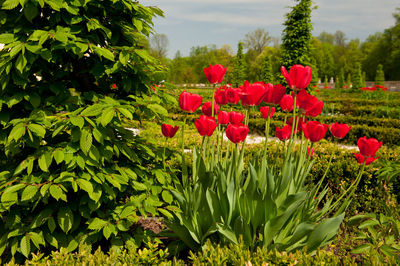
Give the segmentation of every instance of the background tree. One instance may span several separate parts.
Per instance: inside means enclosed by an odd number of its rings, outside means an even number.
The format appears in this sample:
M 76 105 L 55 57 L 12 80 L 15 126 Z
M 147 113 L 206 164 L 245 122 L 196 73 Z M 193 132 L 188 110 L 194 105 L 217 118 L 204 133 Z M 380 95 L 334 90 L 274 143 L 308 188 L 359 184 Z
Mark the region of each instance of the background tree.
M 356 63 L 356 66 L 353 71 L 352 80 L 353 81 L 352 88 L 357 90 L 361 88 L 362 86 L 362 76 L 361 63 L 357 62 L 359 63 Z
M 255 51 L 257 55 L 261 54 L 265 46 L 266 47 L 271 41 L 271 37 L 270 37 L 268 32 L 261 28 L 259 28 L 245 35 L 244 43 L 244 47 L 247 49 Z
M 343 67 L 340 71 L 339 81 L 338 83 L 338 87 L 336 88 L 340 88 L 340 89 L 344 87 L 345 85 L 345 77 Z
M 264 57 L 262 69 L 263 71 L 262 77 L 263 76 L 262 80 L 266 83 L 273 83 L 273 74 L 271 60 L 270 56 L 267 53 Z
M 385 77 L 383 69 L 383 66 L 380 64 L 378 64 L 376 72 L 375 81 L 375 85 L 380 85 L 384 86 L 385 81 Z
M 234 67 L 230 80 L 233 86 L 237 87 L 242 84 L 245 80 L 246 69 L 244 56 L 243 51 L 243 44 L 244 43 L 240 42 L 238 44 L 238 48 L 235 60 L 234 61 Z
M 348 73 L 346 83 L 347 88 L 350 89 L 352 85 L 352 81 L 351 78 L 352 78 L 350 73 Z
M 311 8 L 312 0 L 294 0 L 298 2 L 286 16 L 286 20 L 284 23 L 284 27 L 282 41 L 282 53 L 281 64 L 288 68 L 295 64 L 299 64 L 306 65 L 310 64 L 311 38 L 312 25 L 311 22 Z
M 145 48 L 154 16 L 163 14 L 158 8 L 141 6 L 138 2 L 117 0 L 68 1 L 64 0 L 52 1 L 31 0 L 27 1 L 1 1 L 0 14 L 0 42 L 6 45 L 0 52 L 0 254 L 3 263 L 12 256 L 27 257 L 36 250 L 48 251 L 64 247 L 71 253 L 81 243 L 117 250 L 126 244 L 141 245 L 132 228 L 141 215 L 161 215 L 167 205 L 160 195 L 172 197 L 166 189 L 167 177 L 161 174 L 161 152 L 125 128 L 125 121 L 135 119 L 163 119 L 168 113 L 159 103 L 170 103 L 162 90 L 149 97 L 151 84 L 155 84 L 154 74 L 164 70 Z
M 150 47 L 151 53 L 154 57 L 159 58 L 163 58 L 167 57 L 167 54 L 169 45 L 169 41 L 167 35 L 163 34 L 159 34 L 155 33 L 150 39 Z

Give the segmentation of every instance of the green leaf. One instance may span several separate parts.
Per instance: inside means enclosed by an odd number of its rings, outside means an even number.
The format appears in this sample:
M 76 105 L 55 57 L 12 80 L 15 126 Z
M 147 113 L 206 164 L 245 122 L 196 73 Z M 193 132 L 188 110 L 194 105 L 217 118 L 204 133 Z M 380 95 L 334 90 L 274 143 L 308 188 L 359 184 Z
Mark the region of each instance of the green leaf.
M 70 117 L 70 121 L 74 126 L 78 126 L 81 130 L 84 125 L 84 118 L 81 116 L 73 116 L 75 117 Z
M 20 139 L 21 137 L 25 135 L 26 127 L 21 123 L 13 127 L 13 128 L 10 133 L 8 137 L 8 141 L 14 140 L 16 141 Z
M 141 32 L 143 28 L 143 26 L 142 21 L 141 21 L 137 19 L 132 19 L 132 21 L 138 32 Z
M 29 237 L 25 235 L 21 240 L 20 245 L 21 253 L 27 258 L 29 257 L 30 253 L 30 239 Z
M 54 154 L 54 158 L 57 164 L 61 163 L 64 159 L 65 155 L 64 157 L 64 152 L 63 150 L 57 149 Z
M 93 49 L 94 47 L 94 52 L 98 55 L 107 59 L 111 61 L 114 61 L 114 54 L 109 50 L 105 48 L 94 46 Z
M 17 59 L 15 65 L 15 66 L 20 73 L 23 73 L 25 67 L 27 63 L 27 61 L 24 55 L 22 54 L 20 54 Z
M 168 115 L 168 111 L 163 107 L 161 105 L 155 104 L 151 104 L 146 107 L 148 108 L 154 112 L 155 113 L 159 115 L 167 116 Z
M 40 245 L 45 245 L 45 242 L 43 237 L 39 234 L 35 232 L 30 232 L 29 235 L 31 240 L 38 249 L 40 249 Z
M 48 172 L 48 169 L 51 164 L 52 160 L 52 153 L 48 151 L 49 152 L 47 152 L 43 154 L 39 157 L 38 162 L 40 169 L 45 172 Z
M 110 123 L 114 116 L 115 112 L 114 108 L 110 107 L 110 108 L 105 109 L 100 118 L 100 122 L 104 128 L 107 124 L 109 124 Z
M 41 97 L 37 94 L 36 93 L 31 95 L 30 94 L 29 100 L 32 105 L 34 108 L 38 108 L 40 105 L 41 101 Z
M 64 207 L 60 209 L 57 214 L 57 220 L 60 227 L 65 233 L 69 233 L 68 232 L 72 227 L 73 223 L 73 219 L 74 217 L 72 212 L 70 208 L 68 207 Z
M 48 227 L 51 233 L 53 233 L 54 229 L 55 231 L 56 225 L 55 221 L 53 217 L 49 217 L 47 221 L 48 223 Z
M 80 140 L 80 147 L 84 154 L 87 155 L 92 145 L 92 141 L 93 139 L 92 135 L 89 131 L 89 130 L 85 128 L 85 129 L 82 130 Z
M 173 200 L 173 198 L 172 194 L 168 191 L 164 190 L 162 193 L 162 196 L 163 200 L 169 204 L 171 204 Z
M 15 42 L 14 35 L 15 34 L 7 33 L 2 33 L 4 34 L 0 34 L 0 43 L 4 44 L 8 44 L 13 42 L 14 40 Z
M 82 116 L 96 116 L 102 113 L 104 106 L 99 104 L 95 104 L 93 105 L 92 105 L 83 110 L 81 113 Z
M 18 44 L 17 44 L 11 49 L 9 54 L 10 58 L 12 58 L 16 56 L 22 49 L 22 44 L 18 42 Z
M 24 14 L 28 21 L 30 21 L 32 24 L 32 20 L 39 14 L 39 12 L 37 8 L 36 5 L 35 5 L 30 2 L 29 2 L 25 5 L 24 6 Z
M 61 199 L 63 197 L 63 193 L 65 197 L 65 195 L 61 188 L 57 185 L 51 185 L 49 189 L 50 195 L 57 200 Z
M 85 179 L 80 178 L 80 179 L 77 180 L 77 182 L 80 188 L 86 191 L 89 195 L 90 197 L 93 192 L 93 187 L 92 183 Z
M 28 129 L 34 133 L 36 135 L 41 138 L 43 138 L 44 137 L 46 132 L 45 128 L 38 124 L 29 124 L 28 127 Z
M 129 55 L 128 51 L 124 50 L 120 52 L 119 57 L 119 61 L 124 65 L 126 65 L 128 63 L 129 59 Z
M 19 5 L 19 0 L 5 0 L 2 5 L 2 9 L 7 9 L 5 10 L 9 9 L 7 10 L 13 9 Z
M 98 230 L 98 231 L 104 227 L 107 223 L 107 222 L 101 219 L 96 217 L 97 218 L 95 218 L 89 223 L 88 228 L 89 229 L 94 230 Z
M 39 190 L 38 186 L 34 185 L 29 185 L 27 186 L 26 186 L 22 193 L 21 197 L 21 201 L 25 201 L 30 200 L 34 197 Z
M 58 41 L 62 42 L 63 43 L 67 43 L 68 41 L 68 37 L 66 33 L 64 32 L 58 31 L 54 34 L 54 38 Z
M 361 253 L 364 253 L 370 250 L 371 247 L 370 244 L 363 244 L 354 249 L 349 252 L 357 254 Z

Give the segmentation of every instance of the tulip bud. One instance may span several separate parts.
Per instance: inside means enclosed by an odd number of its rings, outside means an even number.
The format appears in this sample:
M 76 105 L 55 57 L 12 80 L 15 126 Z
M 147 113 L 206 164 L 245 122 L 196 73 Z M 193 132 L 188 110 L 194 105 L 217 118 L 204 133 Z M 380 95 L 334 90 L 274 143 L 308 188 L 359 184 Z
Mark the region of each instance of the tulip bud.
M 170 138 L 174 137 L 179 128 L 178 126 L 174 126 L 174 127 L 168 124 L 162 124 L 161 128 L 162 132 L 162 133 L 165 137 Z
M 248 126 L 240 125 L 229 124 L 226 130 L 226 135 L 228 139 L 234 143 L 239 143 L 243 141 L 244 141 L 248 134 L 249 130 Z

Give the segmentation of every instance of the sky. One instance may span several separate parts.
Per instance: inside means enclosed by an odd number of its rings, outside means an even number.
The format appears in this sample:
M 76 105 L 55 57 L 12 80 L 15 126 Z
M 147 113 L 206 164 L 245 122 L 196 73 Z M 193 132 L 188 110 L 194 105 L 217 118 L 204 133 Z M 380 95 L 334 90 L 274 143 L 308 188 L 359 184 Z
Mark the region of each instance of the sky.
M 169 40 L 168 57 L 173 58 L 178 49 L 182 56 L 188 56 L 192 46 L 216 45 L 218 49 L 225 44 L 230 45 L 235 53 L 239 41 L 244 39 L 246 34 L 258 28 L 262 28 L 269 32 L 270 36 L 281 37 L 285 15 L 296 2 L 291 0 L 170 0 L 142 0 L 140 3 L 146 6 L 157 6 L 163 10 L 165 17 L 157 17 L 154 21 L 156 33 L 166 34 Z M 359 38 L 362 42 L 370 35 L 383 30 L 394 25 L 395 20 L 392 15 L 400 4 L 400 0 L 314 0 L 315 8 L 312 12 L 313 35 L 317 36 L 323 31 L 334 33 L 338 30 L 343 31 L 348 39 Z

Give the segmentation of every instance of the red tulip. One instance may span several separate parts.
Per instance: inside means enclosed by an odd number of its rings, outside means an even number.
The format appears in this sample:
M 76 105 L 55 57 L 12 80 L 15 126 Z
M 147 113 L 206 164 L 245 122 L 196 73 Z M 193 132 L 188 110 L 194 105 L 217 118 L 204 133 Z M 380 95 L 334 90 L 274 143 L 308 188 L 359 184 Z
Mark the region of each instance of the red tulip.
M 248 134 L 249 130 L 248 126 L 240 125 L 229 124 L 227 127 L 226 131 L 226 135 L 228 139 L 234 143 L 239 143 L 243 141 L 244 141 Z
M 289 125 L 285 125 L 282 129 L 278 127 L 276 127 L 276 135 L 282 142 L 282 140 L 286 140 L 290 138 L 292 127 Z
M 220 88 L 219 88 L 215 90 L 214 96 L 215 102 L 220 105 L 224 105 L 227 104 L 226 90 L 224 90 Z
M 268 118 L 268 114 L 270 118 L 272 117 L 275 112 L 275 107 L 271 107 L 271 108 L 267 106 L 265 106 L 263 107 L 260 108 L 261 115 L 262 113 L 263 118 Z
M 226 94 L 227 102 L 232 104 L 236 104 L 238 103 L 240 99 L 239 90 L 234 88 L 227 88 L 226 90 Z
M 245 115 L 241 113 L 233 111 L 231 111 L 230 113 L 229 111 L 230 123 L 237 125 L 242 123 L 245 117 Z
M 218 123 L 224 125 L 225 125 L 229 124 L 230 120 L 230 116 L 228 112 L 224 111 L 220 111 L 218 114 Z
M 374 157 L 369 157 L 365 158 L 364 156 L 359 153 L 358 154 L 354 153 L 353 153 L 355 156 L 359 164 L 364 164 L 364 161 L 366 165 L 369 165 L 370 164 L 377 159 L 381 157 L 372 158 Z M 366 159 L 366 163 L 365 161 Z
M 367 139 L 365 136 L 358 139 L 357 145 L 360 151 L 360 154 L 365 157 L 374 157 L 378 149 L 382 146 L 382 142 L 379 142 L 377 139 L 373 138 Z
M 170 138 L 174 137 L 179 128 L 178 126 L 174 126 L 174 127 L 168 124 L 162 124 L 161 128 L 162 132 L 162 133 L 165 137 Z
M 114 84 L 112 84 L 112 88 L 115 89 L 117 88 L 117 86 L 114 82 Z
M 212 116 L 212 103 L 211 101 L 209 102 L 205 102 L 202 107 L 202 111 L 204 115 L 208 116 Z M 218 113 L 219 109 L 219 108 L 218 104 L 214 102 L 214 115 Z
M 243 105 L 248 106 L 252 106 L 259 105 L 264 98 L 266 93 L 267 93 L 267 88 L 261 83 L 255 83 L 251 84 L 247 81 L 246 80 L 244 84 L 242 87 L 242 92 L 240 97 Z
M 182 110 L 193 113 L 194 112 L 195 112 L 202 102 L 202 96 L 198 95 L 199 94 L 194 94 L 184 91 L 180 94 L 179 101 L 179 105 Z
M 310 109 L 306 110 L 305 115 L 308 116 L 315 117 L 321 114 L 323 109 L 323 101 L 317 101 Z
M 213 84 L 217 83 L 221 83 L 225 75 L 227 68 L 219 64 L 217 64 L 213 66 L 210 63 L 210 66 L 206 68 L 204 68 L 204 73 L 209 82 Z
M 306 119 L 303 120 L 303 118 L 296 117 L 297 121 L 297 131 L 295 132 L 300 132 L 298 131 L 302 130 L 302 126 L 305 122 L 306 124 Z M 288 125 L 293 126 L 293 117 L 291 117 L 289 121 L 286 122 Z
M 268 87 L 266 95 L 264 99 L 264 102 L 274 104 L 279 104 L 282 98 L 285 94 L 286 88 L 280 84 L 278 84 L 274 86 L 271 85 L 273 84 L 266 84 L 267 88 Z
M 340 124 L 336 122 L 332 124 L 331 123 L 330 130 L 331 134 L 336 138 L 341 139 L 343 139 L 347 134 L 351 128 L 351 126 L 349 126 L 346 124 Z
M 325 135 L 329 127 L 325 124 L 321 124 L 320 122 L 316 121 L 310 121 L 302 125 L 302 129 L 306 138 L 310 140 L 312 142 L 317 142 L 321 140 Z
M 314 148 L 311 149 L 311 155 L 310 152 L 310 147 L 308 147 L 307 152 L 307 156 L 312 157 L 314 153 Z
M 212 135 L 217 126 L 217 123 L 216 123 L 214 118 L 212 117 L 201 115 L 200 115 L 199 119 L 196 119 L 194 123 L 198 131 L 201 136 L 206 136 L 204 135 L 210 136 Z
M 310 67 L 306 66 L 305 67 L 301 65 L 293 65 L 288 73 L 285 67 L 281 65 L 281 72 L 282 74 L 285 78 L 290 88 L 296 90 L 300 90 L 306 88 L 309 84 L 311 80 L 312 75 L 312 71 Z
M 283 111 L 287 112 L 291 112 L 293 110 L 293 106 L 294 102 L 293 97 L 290 95 L 287 94 L 283 96 L 279 104 L 282 110 Z

